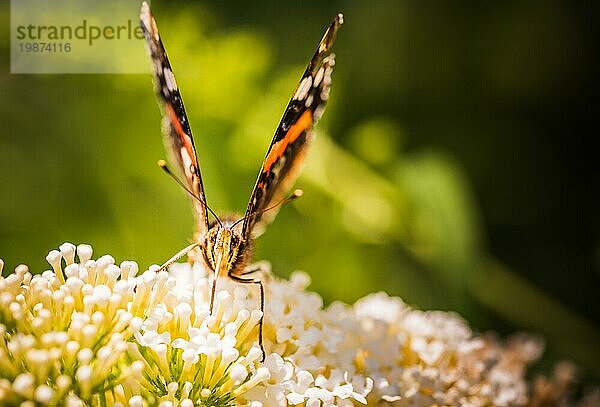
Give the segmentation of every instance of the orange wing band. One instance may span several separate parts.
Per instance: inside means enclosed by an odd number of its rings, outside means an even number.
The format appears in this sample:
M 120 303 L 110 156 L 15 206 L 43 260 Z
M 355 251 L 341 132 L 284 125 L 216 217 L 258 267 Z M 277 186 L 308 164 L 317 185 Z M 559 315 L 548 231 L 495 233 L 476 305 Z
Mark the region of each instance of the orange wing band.
M 196 158 L 193 147 L 191 143 L 191 139 L 189 135 L 185 132 L 180 122 L 179 121 L 175 112 L 171 106 L 167 104 L 166 106 L 170 119 L 186 150 L 188 154 L 194 165 L 197 165 Z
M 306 110 L 298 120 L 288 131 L 285 137 L 273 145 L 273 147 L 266 158 L 263 167 L 263 172 L 268 172 L 276 161 L 283 155 L 287 147 L 292 143 L 306 130 L 312 125 L 312 114 L 310 110 Z

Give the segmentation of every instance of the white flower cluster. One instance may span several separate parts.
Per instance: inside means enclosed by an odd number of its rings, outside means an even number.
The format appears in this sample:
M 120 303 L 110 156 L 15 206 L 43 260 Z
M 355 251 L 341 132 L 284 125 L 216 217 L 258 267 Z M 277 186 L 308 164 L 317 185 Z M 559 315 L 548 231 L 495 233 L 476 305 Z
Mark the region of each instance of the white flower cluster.
M 137 277 L 138 267 L 134 262 L 124 262 L 117 266 L 113 258 L 107 255 L 91 261 L 92 250 L 90 246 L 64 243 L 59 250 L 50 252 L 47 258 L 53 269 L 34 276 L 23 266 L 18 266 L 14 273 L 0 280 L 0 405 L 18 405 L 24 402 L 35 402 L 41 405 L 64 404 L 70 406 L 97 405 L 132 406 L 158 405 L 165 407 L 202 405 L 223 406 L 232 405 L 240 395 L 270 377 L 268 369 L 260 366 L 261 350 L 254 346 L 260 310 L 248 311 L 246 290 L 238 290 L 232 295 L 224 290 L 217 295 L 214 314 L 209 316 L 207 278 L 194 285 L 179 286 L 177 281 L 166 272 L 156 273 L 152 268 Z
M 425 406 L 438 405 L 485 406 L 525 406 L 529 400 L 525 372 L 527 365 L 541 354 L 540 342 L 520 335 L 504 344 L 491 337 L 473 334 L 465 322 L 453 313 L 417 311 L 396 298 L 380 293 L 365 297 L 352 306 L 336 302 L 325 308 L 320 296 L 306 290 L 310 280 L 304 273 L 294 273 L 288 281 L 263 273 L 266 297 L 263 337 L 267 358 L 261 363 L 262 352 L 258 346 L 258 322 L 262 315 L 255 290 L 220 278 L 212 315 L 209 310 L 211 278 L 199 265 L 174 264 L 168 273 L 151 268 L 140 275 L 134 262 L 116 263 L 109 255 L 91 261 L 92 249 L 86 245 L 65 244 L 46 257 L 53 269 L 34 276 L 22 265 L 6 278 L 0 278 L 0 405 L 91 405 L 189 407 L 196 405 L 217 406 L 342 406 L 365 405 Z
M 79 263 L 75 263 L 76 247 L 66 243 L 57 251 L 50 252 L 47 259 L 54 269 L 33 276 L 25 266 L 18 266 L 13 274 L 0 280 L 0 405 L 18 405 L 25 400 L 34 401 L 42 405 L 54 405 L 60 401 L 69 406 L 75 406 L 101 399 L 110 404 L 128 398 L 123 389 L 140 378 L 142 364 L 138 361 L 129 363 L 126 353 L 135 322 L 132 314 L 126 310 L 132 295 L 136 268 L 135 263 L 124 263 L 118 268 L 111 257 L 105 256 L 91 261 L 92 248 L 81 244 L 77 249 Z M 61 264 L 64 259 L 64 271 Z
M 394 405 L 427 406 L 432 405 L 493 406 L 515 406 L 526 405 L 528 401 L 528 388 L 525 380 L 526 366 L 541 355 L 542 345 L 539 340 L 523 335 L 517 335 L 504 344 L 489 336 L 478 336 L 473 334 L 466 323 L 456 314 L 445 312 L 425 312 L 413 309 L 397 298 L 391 298 L 381 292 L 367 297 L 357 302 L 353 310 L 361 326 L 364 371 L 376 381 L 372 402 L 381 400 Z
M 267 368 L 259 366 L 262 355 L 260 348 L 254 345 L 258 334 L 258 324 L 262 313 L 248 296 L 246 288 L 227 286 L 216 294 L 213 314 L 209 309 L 211 284 L 204 270 L 187 264 L 175 264 L 171 267 L 172 275 L 166 272 L 156 273 L 152 268 L 143 274 L 137 284 L 136 298 L 140 298 L 142 302 L 134 305 L 133 309 L 144 309 L 145 317 L 140 329 L 135 332 L 137 359 L 145 362 L 144 381 L 141 385 L 140 393 L 149 395 L 148 399 L 158 399 L 171 405 L 192 406 L 201 403 L 208 406 L 224 406 L 233 404 L 238 397 L 259 383 L 269 379 L 270 373 Z
M 527 364 L 539 357 L 542 347 L 539 341 L 523 336 L 516 337 L 505 345 L 491 338 L 474 335 L 463 320 L 454 314 L 445 312 L 424 312 L 413 309 L 397 298 L 392 298 L 380 292 L 358 301 L 353 307 L 336 302 L 323 310 L 321 297 L 305 290 L 309 283 L 308 276 L 302 273 L 294 273 L 289 281 L 273 280 L 268 283 L 265 336 L 267 352 L 273 352 L 266 361 L 273 377 L 247 393 L 248 400 L 258 401 L 265 406 L 303 405 L 310 406 L 348 406 L 357 404 L 411 406 L 453 405 L 470 406 L 511 406 L 526 405 L 528 400 L 527 387 L 524 377 Z

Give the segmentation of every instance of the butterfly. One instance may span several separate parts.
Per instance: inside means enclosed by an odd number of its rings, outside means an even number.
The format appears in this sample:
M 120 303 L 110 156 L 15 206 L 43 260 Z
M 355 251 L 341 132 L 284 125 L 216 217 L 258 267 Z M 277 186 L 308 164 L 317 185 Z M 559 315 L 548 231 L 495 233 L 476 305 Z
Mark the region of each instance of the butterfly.
M 183 181 L 161 160 L 158 164 L 170 175 L 193 197 L 197 231 L 193 243 L 176 254 L 158 270 L 163 269 L 197 248 L 205 265 L 213 274 L 210 307 L 212 315 L 217 278 L 227 277 L 238 283 L 258 285 L 260 292 L 260 305 L 264 316 L 264 288 L 260 279 L 247 277 L 258 270 L 248 267 L 252 259 L 254 239 L 275 216 L 278 208 L 284 203 L 301 195 L 301 191 L 297 190 L 286 198 L 288 191 L 297 177 L 308 147 L 313 137 L 312 128 L 322 114 L 329 96 L 332 69 L 335 63 L 335 55 L 330 52 L 337 31 L 343 22 L 343 14 L 338 14 L 327 29 L 288 104 L 274 135 L 259 173 L 244 216 L 239 219 L 220 218 L 207 206 L 198 158 L 184 104 L 154 18 L 148 5 L 145 1 L 141 6 L 140 21 L 153 67 L 155 88 L 163 115 L 163 131 L 167 148 L 182 177 Z M 265 357 L 262 335 L 263 316 L 259 321 L 259 345 Z M 216 220 L 209 222 L 209 211 Z

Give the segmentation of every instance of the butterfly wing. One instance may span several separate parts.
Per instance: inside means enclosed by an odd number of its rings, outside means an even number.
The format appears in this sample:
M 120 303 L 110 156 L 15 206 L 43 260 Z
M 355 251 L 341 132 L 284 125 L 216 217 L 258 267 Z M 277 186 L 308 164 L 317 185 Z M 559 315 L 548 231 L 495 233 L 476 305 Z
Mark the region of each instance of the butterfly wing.
M 265 209 L 283 198 L 297 177 L 312 137 L 311 129 L 322 113 L 329 96 L 332 69 L 335 63 L 335 55 L 329 53 L 339 27 L 343 22 L 343 15 L 339 13 L 326 31 L 313 57 L 309 63 L 281 119 L 266 155 L 247 208 L 242 229 L 242 236 L 247 239 L 251 236 L 255 237 L 263 231 L 265 225 L 275 217 L 276 209 L 263 213 Z
M 155 20 L 147 3 L 143 2 L 140 14 L 141 27 L 146 39 L 147 49 L 153 65 L 155 88 L 163 115 L 163 132 L 165 136 L 165 143 L 169 152 L 171 160 L 176 163 L 189 188 L 199 200 L 194 200 L 198 228 L 198 232 L 202 235 L 208 230 L 208 218 L 205 195 L 195 147 L 189 123 L 181 96 L 174 77 L 171 66 L 159 34 Z

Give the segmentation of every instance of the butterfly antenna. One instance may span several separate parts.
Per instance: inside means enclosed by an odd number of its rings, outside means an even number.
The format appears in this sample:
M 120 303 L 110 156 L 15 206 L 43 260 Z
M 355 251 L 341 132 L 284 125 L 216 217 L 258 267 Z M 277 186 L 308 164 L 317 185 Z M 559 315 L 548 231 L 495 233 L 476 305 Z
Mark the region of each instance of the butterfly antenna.
M 257 212 L 253 213 L 248 216 L 245 216 L 233 223 L 230 227 L 231 230 L 234 227 L 239 223 L 247 219 L 251 219 L 253 217 L 257 216 L 290 202 L 302 196 L 304 191 L 300 189 L 296 189 L 291 195 L 281 200 L 275 204 L 269 207 Z
M 221 227 L 223 227 L 223 225 L 219 218 L 216 214 L 201 197 L 198 196 L 192 191 L 174 174 L 172 173 L 165 160 L 158 160 L 158 166 L 178 184 L 182 188 L 192 197 L 197 200 L 204 205 L 207 209 L 215 218 Z

